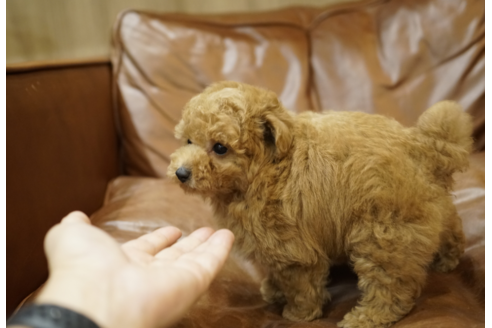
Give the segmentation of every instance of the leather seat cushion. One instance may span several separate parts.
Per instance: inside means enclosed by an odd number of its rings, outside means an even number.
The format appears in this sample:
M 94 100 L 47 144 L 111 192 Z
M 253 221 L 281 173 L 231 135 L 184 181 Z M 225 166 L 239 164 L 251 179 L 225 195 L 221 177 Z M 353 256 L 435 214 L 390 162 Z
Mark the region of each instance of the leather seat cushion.
M 456 175 L 456 184 L 454 190 L 454 202 L 463 221 L 463 226 L 467 239 L 466 250 L 457 269 L 447 274 L 430 272 L 424 289 L 413 310 L 393 327 L 464 327 L 483 326 L 485 319 L 485 188 L 485 153 L 472 154 L 470 169 Z M 175 327 L 276 327 L 336 327 L 336 323 L 355 305 L 360 294 L 357 288 L 357 279 L 348 266 L 334 267 L 328 288 L 332 295 L 332 302 L 325 306 L 323 318 L 310 323 L 294 323 L 282 318 L 280 305 L 267 305 L 262 299 L 258 288 L 265 272 L 233 251 L 225 266 L 208 291 Z M 185 235 L 202 226 L 216 227 L 211 209 L 200 197 L 187 195 L 176 185 L 164 179 L 132 177 L 120 177 L 109 183 L 104 206 L 91 217 L 95 225 L 106 231 L 121 243 L 163 226 L 172 225 L 181 229 Z

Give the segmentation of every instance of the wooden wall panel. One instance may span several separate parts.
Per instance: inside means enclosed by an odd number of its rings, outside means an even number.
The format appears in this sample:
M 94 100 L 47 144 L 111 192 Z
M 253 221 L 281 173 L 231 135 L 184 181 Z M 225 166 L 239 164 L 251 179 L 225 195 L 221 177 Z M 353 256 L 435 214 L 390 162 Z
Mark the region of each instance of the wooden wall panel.
M 129 8 L 142 9 L 169 12 L 202 13 L 247 12 L 270 10 L 294 5 L 321 6 L 342 2 L 349 2 L 354 0 L 137 0 L 6 0 L 6 55 L 7 63 L 14 63 L 26 61 L 72 59 L 105 56 L 109 55 L 111 27 L 118 13 Z

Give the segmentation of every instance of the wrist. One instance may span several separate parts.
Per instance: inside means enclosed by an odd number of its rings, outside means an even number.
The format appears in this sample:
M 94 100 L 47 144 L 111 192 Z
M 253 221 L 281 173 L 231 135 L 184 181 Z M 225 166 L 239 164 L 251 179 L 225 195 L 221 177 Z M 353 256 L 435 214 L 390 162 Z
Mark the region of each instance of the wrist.
M 52 274 L 39 294 L 34 301 L 37 304 L 49 304 L 61 306 L 81 314 L 92 320 L 101 327 L 109 327 L 109 322 L 107 316 L 107 300 L 105 300 L 105 287 L 95 281 L 87 281 L 86 277 L 78 277 L 71 274 L 68 277 L 60 274 Z
M 94 321 L 79 313 L 66 308 L 50 304 L 30 304 L 18 310 L 7 322 L 7 327 L 56 328 L 100 328 Z

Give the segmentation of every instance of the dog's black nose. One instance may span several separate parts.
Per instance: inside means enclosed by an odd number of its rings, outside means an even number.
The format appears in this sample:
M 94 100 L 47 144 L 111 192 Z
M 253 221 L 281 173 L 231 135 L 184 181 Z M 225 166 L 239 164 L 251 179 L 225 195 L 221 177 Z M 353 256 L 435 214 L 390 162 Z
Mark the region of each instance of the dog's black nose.
M 181 167 L 176 171 L 176 175 L 180 181 L 184 183 L 185 182 L 188 180 L 191 174 L 191 171 L 185 168 L 185 167 Z

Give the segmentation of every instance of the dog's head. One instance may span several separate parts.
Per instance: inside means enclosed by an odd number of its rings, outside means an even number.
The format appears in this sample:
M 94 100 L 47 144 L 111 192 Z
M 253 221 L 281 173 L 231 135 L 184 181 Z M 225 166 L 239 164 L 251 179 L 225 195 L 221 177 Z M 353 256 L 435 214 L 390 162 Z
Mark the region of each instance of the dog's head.
M 183 142 L 183 146 L 171 155 L 171 161 L 167 174 L 170 178 L 180 184 L 185 191 L 198 193 L 207 196 L 221 195 L 245 191 L 252 180 L 265 165 L 281 160 L 287 155 L 291 147 L 293 139 L 292 131 L 293 123 L 292 117 L 282 106 L 273 92 L 237 82 L 220 82 L 210 86 L 202 93 L 191 99 L 185 106 L 181 120 L 175 129 L 175 136 Z

